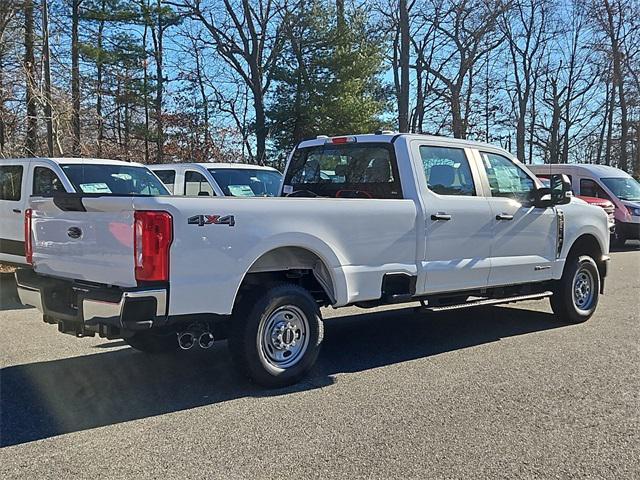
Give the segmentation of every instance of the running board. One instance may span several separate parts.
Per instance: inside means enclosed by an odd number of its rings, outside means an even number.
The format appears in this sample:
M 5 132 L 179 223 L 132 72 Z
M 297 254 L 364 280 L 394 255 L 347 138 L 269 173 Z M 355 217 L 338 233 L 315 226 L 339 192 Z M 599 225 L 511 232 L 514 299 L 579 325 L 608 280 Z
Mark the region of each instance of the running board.
M 435 312 L 447 311 L 479 306 L 494 305 L 502 304 L 521 301 L 541 299 L 552 296 L 554 292 L 548 291 L 540 293 L 493 299 L 480 300 L 450 305 L 429 307 L 428 305 L 423 308 Z

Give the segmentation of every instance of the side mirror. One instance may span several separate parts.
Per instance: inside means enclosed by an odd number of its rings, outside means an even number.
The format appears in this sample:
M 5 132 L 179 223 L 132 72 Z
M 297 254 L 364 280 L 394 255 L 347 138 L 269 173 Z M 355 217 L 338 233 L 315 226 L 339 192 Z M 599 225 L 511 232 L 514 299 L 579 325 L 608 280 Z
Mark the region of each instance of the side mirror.
M 549 207 L 553 205 L 552 196 L 552 192 L 551 188 L 547 187 L 543 187 L 533 191 L 533 205 L 538 208 L 545 208 Z
M 554 174 L 550 176 L 551 200 L 553 205 L 557 205 L 568 204 L 571 200 L 572 195 L 571 184 L 568 176 L 563 174 Z

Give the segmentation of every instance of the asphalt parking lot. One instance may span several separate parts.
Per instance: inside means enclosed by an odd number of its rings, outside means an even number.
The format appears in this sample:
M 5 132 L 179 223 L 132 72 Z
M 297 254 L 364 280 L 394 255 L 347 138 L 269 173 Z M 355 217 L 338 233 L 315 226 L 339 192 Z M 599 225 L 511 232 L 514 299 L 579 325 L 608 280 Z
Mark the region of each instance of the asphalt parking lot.
M 56 333 L 55 327 L 42 323 L 36 311 L 15 304 L 10 275 L 2 275 L 0 309 L 0 414 L 0 478 L 176 478 L 511 478 L 640 478 L 640 249 L 637 243 L 613 254 L 606 292 L 595 316 L 586 324 L 567 326 L 555 321 L 546 301 L 436 314 L 417 313 L 411 308 L 370 311 L 355 309 L 327 313 L 325 344 L 318 364 L 308 381 L 281 391 L 264 391 L 249 384 L 233 370 L 224 343 L 207 352 L 179 353 L 165 357 L 148 357 L 115 340 L 79 339 Z

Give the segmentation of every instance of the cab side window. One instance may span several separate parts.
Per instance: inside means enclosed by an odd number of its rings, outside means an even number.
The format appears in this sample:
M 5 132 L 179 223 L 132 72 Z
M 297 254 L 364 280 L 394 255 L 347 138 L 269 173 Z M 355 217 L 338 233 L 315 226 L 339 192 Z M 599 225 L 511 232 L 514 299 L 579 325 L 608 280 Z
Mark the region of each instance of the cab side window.
M 157 176 L 172 194 L 174 194 L 175 178 L 176 174 L 175 170 L 155 170 L 153 173 Z
M 495 153 L 480 152 L 481 157 L 486 171 L 491 191 L 492 197 L 500 197 L 511 198 L 521 202 L 531 200 L 531 196 L 535 188 L 535 183 L 527 174 L 523 169 L 506 157 Z
M 19 201 L 21 198 L 21 188 L 23 172 L 23 167 L 19 165 L 4 165 L 0 167 L 0 200 L 15 201 Z
M 194 171 L 185 171 L 185 196 L 215 196 L 213 189 L 205 177 L 201 173 Z
M 599 184 L 593 180 L 589 179 L 580 179 L 580 195 L 601 198 L 611 200 L 610 196 L 609 196 Z
M 33 188 L 33 195 L 47 195 L 52 194 L 55 192 L 64 192 L 65 190 L 58 176 L 50 169 L 46 167 L 41 167 L 39 166 L 34 169 Z
M 420 146 L 420 153 L 428 188 L 435 193 L 443 195 L 475 196 L 476 192 L 468 160 L 463 149 L 456 148 L 429 146 Z

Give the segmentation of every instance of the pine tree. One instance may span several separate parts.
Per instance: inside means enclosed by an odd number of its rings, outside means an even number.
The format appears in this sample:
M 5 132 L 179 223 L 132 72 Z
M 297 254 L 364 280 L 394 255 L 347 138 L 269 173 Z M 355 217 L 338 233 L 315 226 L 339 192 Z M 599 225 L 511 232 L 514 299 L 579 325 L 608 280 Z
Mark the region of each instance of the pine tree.
M 321 134 L 334 135 L 371 132 L 382 126 L 382 115 L 387 108 L 386 95 L 380 76 L 383 68 L 383 40 L 371 30 L 365 12 L 357 9 L 345 15 L 344 21 L 339 21 L 333 16 L 327 14 L 330 4 L 322 0 L 313 0 L 304 4 L 287 18 L 284 50 L 275 76 L 276 86 L 270 110 L 271 128 L 276 150 L 281 153 L 285 153 L 301 140 Z

